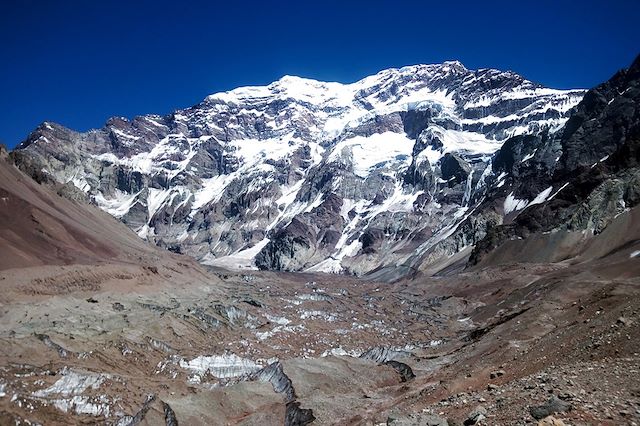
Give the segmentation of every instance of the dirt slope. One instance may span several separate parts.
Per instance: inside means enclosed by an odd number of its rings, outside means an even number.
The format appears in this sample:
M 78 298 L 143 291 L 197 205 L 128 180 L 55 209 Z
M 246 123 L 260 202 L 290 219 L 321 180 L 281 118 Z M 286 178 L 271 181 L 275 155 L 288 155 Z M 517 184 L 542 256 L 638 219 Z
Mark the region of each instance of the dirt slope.
M 60 197 L 49 187 L 38 184 L 6 161 L 0 160 L 0 247 L 2 251 L 0 258 L 0 270 L 41 265 L 56 265 L 77 263 L 88 264 L 114 259 L 126 261 L 133 261 L 156 251 L 142 241 L 130 230 L 107 214 L 92 206 L 76 202 Z

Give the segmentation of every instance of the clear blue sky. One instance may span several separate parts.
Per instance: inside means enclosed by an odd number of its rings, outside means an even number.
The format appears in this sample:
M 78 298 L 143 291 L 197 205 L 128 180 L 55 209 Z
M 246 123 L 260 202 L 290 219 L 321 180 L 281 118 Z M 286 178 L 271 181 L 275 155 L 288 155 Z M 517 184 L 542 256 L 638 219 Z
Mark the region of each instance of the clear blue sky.
M 333 1 L 206 1 L 86 0 L 68 1 L 2 0 L 0 10 L 0 140 L 13 147 L 42 121 L 54 121 L 80 131 L 101 126 L 112 115 L 131 117 L 147 113 L 165 113 L 197 103 L 209 94 L 243 85 L 266 84 L 286 74 L 348 83 L 388 67 L 459 59 L 469 68 L 491 67 L 514 70 L 535 81 L 557 88 L 591 87 L 628 65 L 640 51 L 640 0 L 449 1 L 403 0 Z

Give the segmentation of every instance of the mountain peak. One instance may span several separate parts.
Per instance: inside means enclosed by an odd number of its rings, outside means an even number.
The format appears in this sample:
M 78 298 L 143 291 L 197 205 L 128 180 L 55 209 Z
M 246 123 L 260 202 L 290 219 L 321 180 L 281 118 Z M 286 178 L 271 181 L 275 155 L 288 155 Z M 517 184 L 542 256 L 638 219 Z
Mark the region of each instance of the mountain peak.
M 456 60 L 452 60 L 448 61 L 444 61 L 442 64 L 442 67 L 448 67 L 461 71 L 468 71 L 468 70 L 460 61 Z
M 411 262 L 406 253 L 392 248 L 424 243 L 427 248 L 437 243 L 437 233 L 455 225 L 491 173 L 490 158 L 506 139 L 517 134 L 554 130 L 564 125 L 568 110 L 582 98 L 582 92 L 540 90 L 521 77 L 495 70 L 481 73 L 467 70 L 459 61 L 391 68 L 348 84 L 287 75 L 268 85 L 242 87 L 211 95 L 202 104 L 162 117 L 148 115 L 130 120 L 112 118 L 103 129 L 81 134 L 62 128 L 34 133 L 30 145 L 20 146 L 41 157 L 45 169 L 63 183 L 71 183 L 91 195 L 98 206 L 124 221 L 142 237 L 209 263 L 236 262 L 245 266 L 295 270 L 344 271 L 363 275 L 390 260 Z M 397 213 L 408 218 L 394 225 L 392 241 L 387 243 L 381 230 L 390 229 L 387 220 Z M 433 242 L 411 240 L 414 231 L 402 224 L 420 222 L 420 235 L 433 235 Z M 421 223 L 420 214 L 424 209 L 445 212 Z M 292 241 L 302 247 L 289 247 Z

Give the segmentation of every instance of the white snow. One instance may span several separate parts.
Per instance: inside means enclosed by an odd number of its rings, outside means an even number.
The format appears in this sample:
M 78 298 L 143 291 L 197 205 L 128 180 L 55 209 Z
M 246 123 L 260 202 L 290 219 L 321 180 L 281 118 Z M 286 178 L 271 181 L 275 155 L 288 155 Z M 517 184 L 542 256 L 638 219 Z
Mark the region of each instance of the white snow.
M 148 216 L 150 220 L 171 193 L 172 193 L 172 189 L 166 189 L 162 190 L 153 188 L 149 188 L 148 193 L 147 200 Z
M 298 332 L 305 329 L 303 325 L 294 325 L 296 326 L 288 325 L 278 325 L 271 330 L 263 332 L 256 332 L 256 338 L 261 341 L 267 340 L 277 335 L 283 333 L 293 333 Z
M 563 184 L 556 192 L 549 197 L 549 200 L 552 199 L 560 192 L 569 185 L 568 181 L 567 183 Z
M 323 311 L 315 310 L 311 311 L 302 311 L 299 318 L 303 320 L 308 319 L 321 319 L 330 322 L 334 322 L 338 319 L 337 314 L 328 313 Z
M 557 191 L 552 197 L 549 197 L 553 188 L 554 187 L 550 186 L 538 194 L 534 199 L 530 201 L 525 199 L 519 199 L 515 198 L 512 191 L 507 197 L 504 202 L 504 214 L 507 215 L 512 212 L 522 210 L 530 206 L 543 203 L 549 199 L 553 198 L 558 192 L 564 188 L 564 186 Z
M 362 350 L 351 350 L 347 351 L 341 347 L 336 347 L 338 348 L 333 348 L 326 350 L 320 355 L 321 357 L 334 356 L 347 356 L 357 358 L 361 356 L 363 352 Z
M 280 325 L 287 325 L 292 322 L 288 319 L 284 317 L 270 315 L 268 314 L 264 314 L 265 318 L 271 322 Z
M 78 414 L 84 414 L 94 416 L 98 416 L 109 417 L 110 413 L 110 407 L 106 396 L 102 395 L 98 398 L 92 398 L 85 396 L 76 395 L 67 399 L 57 399 L 53 401 L 53 405 L 58 409 L 66 413 L 72 411 Z
M 285 157 L 290 154 L 304 144 L 301 140 L 293 138 L 294 132 L 289 133 L 289 134 L 279 138 L 265 139 L 261 140 L 253 139 L 234 140 L 227 145 L 233 148 L 234 155 L 241 160 L 244 166 L 253 166 L 262 163 L 266 160 L 277 160 Z
M 125 215 L 136 201 L 140 192 L 133 194 L 129 194 L 116 189 L 114 198 L 106 199 L 100 191 L 94 196 L 94 200 L 99 207 L 117 218 L 119 218 Z
M 547 200 L 553 188 L 554 187 L 550 186 L 537 195 L 529 204 L 529 206 L 543 203 Z
M 526 155 L 521 161 L 523 163 L 530 159 L 534 157 L 537 151 L 537 149 L 536 147 L 531 153 Z
M 33 396 L 38 397 L 47 397 L 53 395 L 63 395 L 61 396 L 77 395 L 82 393 L 89 388 L 94 389 L 98 389 L 103 382 L 110 377 L 109 375 L 77 372 L 73 370 L 62 370 L 62 377 L 56 381 L 53 385 L 48 388 L 33 392 Z
M 506 198 L 504 202 L 504 214 L 507 215 L 512 212 L 524 209 L 528 204 L 528 200 L 524 200 L 515 198 L 512 191 Z
M 205 205 L 211 202 L 216 202 L 220 200 L 228 184 L 235 179 L 235 175 L 219 175 L 212 178 L 202 180 L 202 187 L 194 195 L 195 199 L 192 205 L 192 212 L 195 212 Z
M 234 270 L 244 269 L 255 270 L 259 269 L 255 265 L 255 256 L 271 241 L 267 238 L 265 238 L 249 248 L 242 250 L 228 256 L 224 256 L 219 258 L 210 258 L 209 260 L 203 261 L 201 263 L 212 266 L 216 266 Z
M 344 160 L 350 157 L 354 172 L 357 176 L 365 178 L 375 169 L 383 167 L 392 162 L 398 162 L 405 166 L 409 165 L 414 142 L 405 135 L 393 132 L 383 132 L 385 133 L 374 134 L 368 137 L 358 136 L 345 140 L 337 144 L 333 149 L 327 159 L 328 162 L 332 162 Z
M 443 145 L 439 150 L 429 146 L 419 154 L 418 159 L 423 158 L 427 158 L 432 166 L 436 164 L 445 153 L 464 153 L 473 155 L 484 154 L 492 154 L 500 148 L 503 141 L 493 140 L 487 139 L 483 134 L 465 131 L 446 129 L 437 125 L 431 125 L 427 131 L 439 138 Z
M 305 272 L 320 272 L 338 274 L 342 272 L 343 268 L 340 260 L 333 258 L 328 258 L 307 269 Z
M 223 355 L 199 356 L 189 361 L 183 359 L 179 361 L 180 367 L 191 371 L 201 377 L 208 373 L 217 378 L 228 378 L 237 377 L 245 374 L 255 372 L 263 367 L 253 361 L 248 359 L 242 358 L 234 354 L 225 354 Z

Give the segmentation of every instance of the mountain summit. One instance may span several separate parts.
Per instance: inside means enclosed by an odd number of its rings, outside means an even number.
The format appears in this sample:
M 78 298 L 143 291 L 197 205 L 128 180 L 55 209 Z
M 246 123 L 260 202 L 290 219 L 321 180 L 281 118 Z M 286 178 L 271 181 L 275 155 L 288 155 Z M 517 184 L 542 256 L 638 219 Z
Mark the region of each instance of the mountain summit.
M 522 134 L 552 136 L 565 124 L 570 110 L 583 98 L 584 90 L 557 90 L 543 87 L 514 73 L 491 69 L 469 70 L 458 61 L 387 69 L 349 85 L 288 76 L 266 86 L 245 87 L 211 95 L 197 105 L 165 116 L 149 115 L 133 118 L 111 118 L 103 128 L 80 134 L 53 123 L 42 123 L 18 148 L 18 153 L 62 183 L 72 182 L 101 208 L 123 221 L 143 238 L 168 249 L 193 256 L 207 265 L 299 271 L 343 272 L 361 275 L 393 265 L 414 268 L 430 258 L 430 253 L 452 256 L 484 237 L 488 225 L 502 222 L 500 216 L 478 224 L 462 238 L 454 235 L 461 222 L 468 219 L 490 185 L 501 186 L 505 175 L 492 169 L 492 157 L 508 139 Z M 533 202 L 551 194 L 532 194 Z

